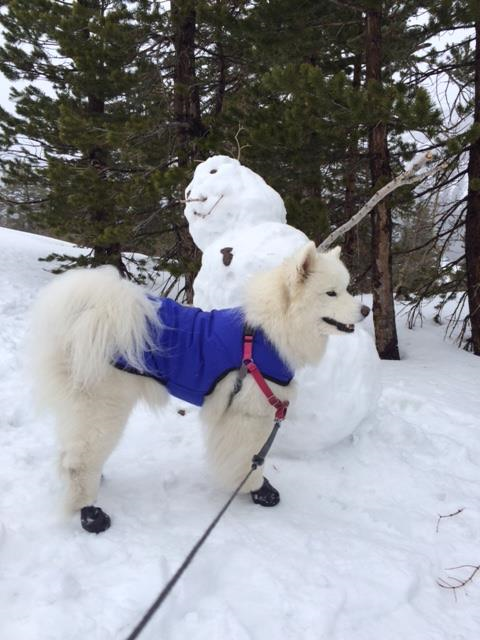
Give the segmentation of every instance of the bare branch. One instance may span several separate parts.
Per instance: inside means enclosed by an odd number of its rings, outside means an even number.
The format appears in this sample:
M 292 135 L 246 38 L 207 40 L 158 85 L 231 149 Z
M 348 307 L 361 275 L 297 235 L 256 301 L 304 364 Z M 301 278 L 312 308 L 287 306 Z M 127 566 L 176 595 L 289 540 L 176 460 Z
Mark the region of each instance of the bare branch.
M 340 237 L 361 222 L 374 207 L 389 194 L 398 188 L 406 185 L 421 181 L 433 175 L 448 165 L 447 161 L 440 162 L 430 169 L 419 173 L 420 169 L 433 160 L 433 154 L 427 153 L 409 169 L 399 175 L 390 182 L 377 191 L 363 207 L 348 221 L 330 234 L 318 247 L 318 251 L 324 251 Z
M 224 194 L 221 194 L 216 201 L 212 206 L 208 212 L 203 214 L 196 211 L 192 212 L 195 213 L 193 214 L 203 219 L 209 216 L 213 211 L 216 206 L 217 206 L 224 196 Z M 187 201 L 190 202 L 192 201 Z
M 237 148 L 237 160 L 240 161 L 241 157 L 241 153 L 244 148 L 247 148 L 251 145 L 245 145 L 241 146 L 239 140 L 239 136 L 242 131 L 245 131 L 244 127 L 242 127 L 239 123 L 239 127 L 234 137 L 236 142 Z

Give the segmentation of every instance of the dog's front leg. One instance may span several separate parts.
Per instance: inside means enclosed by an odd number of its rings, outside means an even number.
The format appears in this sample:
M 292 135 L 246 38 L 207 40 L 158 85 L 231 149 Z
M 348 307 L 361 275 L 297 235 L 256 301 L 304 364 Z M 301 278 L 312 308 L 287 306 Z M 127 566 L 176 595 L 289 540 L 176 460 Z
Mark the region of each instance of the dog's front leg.
M 256 504 L 267 507 L 275 506 L 279 503 L 280 499 L 280 495 L 278 490 L 270 484 L 267 478 L 263 477 L 263 484 L 259 489 L 251 491 L 252 500 Z
M 221 420 L 213 422 L 204 419 L 206 427 L 206 439 L 208 459 L 212 470 L 218 482 L 222 485 L 234 489 L 247 474 L 251 467 L 253 457 L 261 448 L 270 434 L 271 426 L 268 419 L 232 410 L 224 413 Z M 253 471 L 242 489 L 242 493 L 250 492 L 254 503 L 264 506 L 275 506 L 280 500 L 279 492 L 263 476 L 264 464 Z

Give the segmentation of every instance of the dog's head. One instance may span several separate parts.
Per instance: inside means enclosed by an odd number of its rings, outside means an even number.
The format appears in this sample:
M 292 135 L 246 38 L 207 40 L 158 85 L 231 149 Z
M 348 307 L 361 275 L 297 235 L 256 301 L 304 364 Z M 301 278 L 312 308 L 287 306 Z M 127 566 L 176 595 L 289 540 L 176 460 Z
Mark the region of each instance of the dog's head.
M 300 307 L 303 313 L 308 315 L 321 334 L 330 334 L 353 333 L 356 323 L 365 319 L 370 312 L 369 308 L 356 300 L 347 290 L 350 279 L 349 273 L 340 259 L 340 247 L 336 247 L 325 253 L 318 253 L 312 241 L 291 257 L 294 264 L 290 264 L 291 274 L 289 285 L 293 294 L 291 302 Z
M 282 263 L 279 267 L 252 279 L 247 307 L 247 318 L 253 323 L 261 326 L 284 355 L 294 366 L 319 361 L 325 347 L 327 335 L 344 335 L 354 332 L 355 324 L 365 319 L 371 310 L 348 293 L 349 275 L 347 270 L 340 259 L 340 247 L 319 254 L 313 242 L 309 242 Z
M 340 259 L 340 247 L 336 247 L 328 252 L 322 253 L 317 252 L 314 243 L 310 242 L 295 253 L 285 264 L 287 270 L 286 285 L 289 293 L 290 313 L 300 314 L 305 318 L 309 318 L 309 324 L 312 335 L 319 334 L 336 334 L 353 333 L 356 323 L 360 322 L 368 316 L 370 309 L 355 299 L 347 290 L 350 280 L 349 273 Z

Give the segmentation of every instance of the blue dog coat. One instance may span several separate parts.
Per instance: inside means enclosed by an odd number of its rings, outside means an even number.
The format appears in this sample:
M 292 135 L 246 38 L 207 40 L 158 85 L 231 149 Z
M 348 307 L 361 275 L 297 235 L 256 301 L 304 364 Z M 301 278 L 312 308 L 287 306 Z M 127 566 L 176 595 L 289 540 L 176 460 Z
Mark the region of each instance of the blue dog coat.
M 144 368 L 140 370 L 131 367 L 121 355 L 113 362 L 114 366 L 127 372 L 143 375 L 153 378 L 166 387 L 171 395 L 198 406 L 202 405 L 205 397 L 212 392 L 218 382 L 231 371 L 238 370 L 242 364 L 243 350 L 244 318 L 240 308 L 235 308 L 206 312 L 194 307 L 187 307 L 166 298 L 162 299 L 157 312 L 160 326 L 150 326 L 150 336 L 156 348 L 152 350 L 146 350 L 143 355 Z M 290 384 L 294 374 L 283 361 L 261 330 L 257 329 L 254 334 L 253 357 L 258 368 L 266 379 L 283 386 Z

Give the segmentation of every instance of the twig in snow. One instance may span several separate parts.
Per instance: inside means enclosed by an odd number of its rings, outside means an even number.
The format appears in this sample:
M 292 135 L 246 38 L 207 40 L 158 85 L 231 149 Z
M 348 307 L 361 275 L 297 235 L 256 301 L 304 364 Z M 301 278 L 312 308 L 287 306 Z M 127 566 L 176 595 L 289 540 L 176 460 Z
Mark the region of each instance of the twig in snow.
M 455 567 L 445 569 L 448 571 L 454 571 L 460 569 L 468 568 L 472 570 L 470 574 L 466 578 L 462 579 L 458 578 L 454 576 L 449 576 L 445 579 L 441 578 L 437 579 L 437 584 L 442 588 L 452 590 L 456 598 L 456 591 L 461 588 L 465 587 L 468 583 L 472 582 L 474 577 L 480 570 L 480 565 L 463 565 Z
M 363 207 L 348 221 L 330 234 L 318 247 L 318 251 L 324 251 L 340 237 L 355 226 L 360 223 L 373 208 L 390 193 L 400 187 L 420 181 L 435 174 L 447 165 L 447 161 L 440 162 L 430 169 L 419 173 L 421 168 L 432 161 L 433 157 L 432 153 L 428 152 L 417 162 L 409 169 L 399 175 L 390 182 L 377 191 Z
M 464 508 L 460 508 L 455 512 L 449 514 L 443 515 L 439 514 L 436 527 L 436 531 L 438 534 L 439 530 L 439 527 L 441 519 L 453 517 L 457 515 L 458 515 L 464 511 Z

